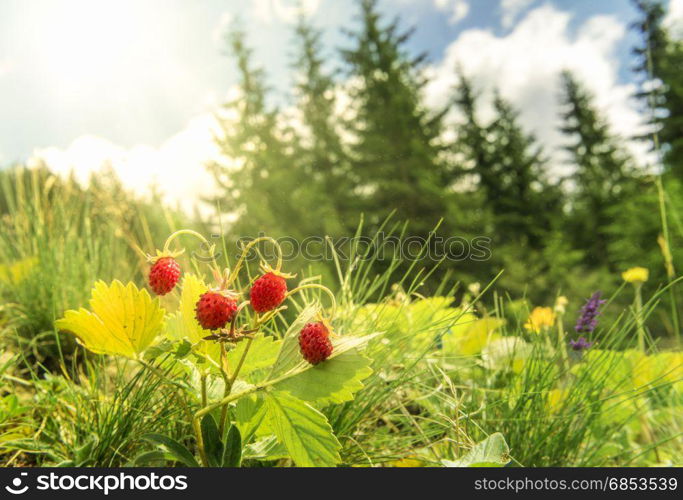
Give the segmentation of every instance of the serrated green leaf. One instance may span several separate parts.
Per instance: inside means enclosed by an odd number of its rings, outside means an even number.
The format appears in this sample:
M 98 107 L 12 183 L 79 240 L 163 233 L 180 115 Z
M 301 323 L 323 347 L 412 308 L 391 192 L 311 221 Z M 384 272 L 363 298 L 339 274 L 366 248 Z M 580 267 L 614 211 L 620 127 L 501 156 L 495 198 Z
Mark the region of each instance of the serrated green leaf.
M 198 277 L 192 274 L 186 274 L 183 279 L 181 286 L 181 294 L 178 312 L 167 317 L 167 323 L 166 332 L 168 337 L 174 340 L 179 340 L 186 339 L 193 345 L 204 355 L 210 357 L 215 360 L 219 360 L 220 350 L 217 343 L 201 340 L 212 332 L 202 328 L 197 321 L 195 315 L 195 308 L 200 296 L 208 290 L 208 286 Z
M 239 429 L 244 443 L 248 443 L 264 421 L 266 414 L 266 407 L 263 399 L 255 395 L 251 395 L 240 398 L 237 402 L 235 408 L 235 424 Z
M 145 350 L 162 330 L 164 319 L 164 311 L 161 307 L 158 299 L 152 299 L 147 291 L 138 289 L 134 283 L 123 284 L 116 279 L 109 285 L 99 280 L 93 288 L 90 303 L 91 311 L 84 309 L 66 311 L 63 317 L 55 322 L 55 328 L 74 334 L 87 349 L 95 353 L 119 355 L 135 359 Z
M 362 380 L 368 377 L 372 372 L 370 366 L 370 360 L 363 356 L 355 349 L 351 349 L 335 357 L 327 360 L 299 374 L 274 385 L 275 389 L 287 392 L 300 399 L 314 403 L 320 407 L 352 400 L 355 393 L 363 387 Z
M 180 305 L 179 309 L 188 334 L 188 338 L 193 344 L 198 342 L 209 333 L 200 326 L 195 317 L 195 308 L 200 296 L 208 290 L 207 285 L 199 278 L 192 274 L 186 274 L 182 282 L 181 291 Z
M 305 324 L 312 320 L 319 308 L 315 305 L 309 305 L 304 309 L 290 325 L 283 338 L 280 350 L 276 361 L 271 372 L 270 378 L 274 378 L 288 371 L 300 363 L 302 359 L 299 352 L 298 341 L 298 335 Z
M 240 467 L 242 456 L 242 444 L 240 432 L 237 426 L 232 425 L 229 429 L 226 438 L 222 463 L 222 467 Z
M 251 342 L 248 353 L 243 364 L 239 374 L 242 378 L 257 370 L 272 366 L 278 356 L 281 346 L 281 342 L 276 340 L 272 337 L 261 334 L 257 334 Z M 235 367 L 239 362 L 249 341 L 243 341 L 239 343 L 227 354 L 228 366 Z
M 184 446 L 170 437 L 154 433 L 150 433 L 142 436 L 141 438 L 149 442 L 160 446 L 167 452 L 173 456 L 176 461 L 180 462 L 189 467 L 199 467 L 199 465 L 190 451 Z
M 243 455 L 243 459 L 252 459 L 268 461 L 273 460 L 278 460 L 289 457 L 286 448 L 277 439 L 272 433 L 244 447 L 242 451 Z
M 339 452 L 341 445 L 333 433 L 330 425 L 324 415 L 305 402 L 286 393 L 280 392 L 270 392 L 266 397 L 267 414 L 268 424 L 278 439 L 286 448 L 290 456 L 298 467 L 317 467 L 334 466 L 340 462 Z
M 503 467 L 510 461 L 509 452 L 509 448 L 502 434 L 500 433 L 494 433 L 484 440 L 478 443 L 466 454 L 462 457 L 454 461 L 442 460 L 444 467 Z

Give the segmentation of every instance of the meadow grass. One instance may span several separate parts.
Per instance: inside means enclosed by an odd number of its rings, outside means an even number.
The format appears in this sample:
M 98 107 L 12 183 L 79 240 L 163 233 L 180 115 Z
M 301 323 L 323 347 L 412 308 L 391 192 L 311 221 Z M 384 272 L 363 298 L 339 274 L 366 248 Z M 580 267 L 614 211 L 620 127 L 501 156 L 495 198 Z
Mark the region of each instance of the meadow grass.
M 609 297 L 610 321 L 601 320 L 592 348 L 582 353 L 566 352 L 574 317 L 566 313 L 561 331 L 557 324 L 540 333 L 529 332 L 524 325 L 532 304 L 498 294 L 495 281 L 475 292 L 464 289 L 453 275 L 441 272 L 438 261 L 426 266 L 423 259 L 406 260 L 396 253 L 386 255 L 356 239 L 345 259 L 334 253 L 336 313 L 333 325 L 337 332 L 364 335 L 381 332 L 365 349 L 373 370 L 353 400 L 323 409 L 342 446 L 343 465 L 442 465 L 458 458 L 488 436 L 501 431 L 508 444 L 511 466 L 572 466 L 681 464 L 682 456 L 680 417 L 683 371 L 680 351 L 674 343 L 663 349 L 661 339 L 647 330 L 647 318 L 658 312 L 678 282 L 674 279 L 638 306 L 618 311 L 618 294 L 630 293 L 623 286 Z M 73 180 L 62 181 L 38 169 L 0 175 L 3 232 L 0 238 L 3 355 L 0 362 L 3 396 L 0 400 L 0 447 L 5 465 L 132 466 L 139 455 L 152 450 L 143 437 L 150 432 L 166 434 L 194 450 L 189 410 L 199 402 L 182 400 L 172 384 L 187 381 L 171 360 L 152 368 L 90 354 L 55 332 L 53 322 L 67 309 L 85 305 L 92 285 L 97 279 L 141 282 L 146 261 L 137 248 L 157 248 L 163 236 L 184 222 L 180 218 L 107 187 L 82 190 Z M 329 304 L 326 296 L 307 289 L 274 324 L 276 329 L 312 301 Z M 292 465 L 288 459 L 253 450 L 246 465 Z M 387 220 L 374 238 L 407 235 L 407 225 Z M 320 282 L 319 269 L 311 268 L 300 280 Z M 638 345 L 639 330 L 645 325 L 645 353 Z M 174 465 L 174 459 L 161 455 L 155 463 Z M 511 340 L 516 349 L 500 351 L 506 339 Z M 228 238 L 224 236 L 220 245 L 227 260 Z M 578 304 L 583 297 L 569 297 Z

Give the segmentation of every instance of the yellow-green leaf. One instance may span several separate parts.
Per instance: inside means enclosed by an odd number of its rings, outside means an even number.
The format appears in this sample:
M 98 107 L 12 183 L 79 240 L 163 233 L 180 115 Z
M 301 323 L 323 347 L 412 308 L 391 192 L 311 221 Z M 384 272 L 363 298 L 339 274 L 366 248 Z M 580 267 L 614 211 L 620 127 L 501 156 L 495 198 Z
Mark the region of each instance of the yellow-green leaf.
M 278 439 L 285 447 L 297 466 L 302 467 L 333 467 L 341 461 L 339 453 L 341 446 L 334 434 L 329 423 L 324 415 L 306 403 L 286 393 L 278 392 L 271 392 L 266 395 L 267 418 L 269 427 Z
M 208 290 L 207 286 L 201 279 L 196 276 L 188 273 L 183 279 L 180 303 L 180 311 L 185 328 L 185 332 L 188 338 L 193 344 L 198 342 L 204 337 L 210 334 L 209 330 L 204 330 L 197 321 L 195 315 L 195 308 L 200 296 Z
M 289 372 L 301 372 L 312 367 L 305 361 L 300 352 L 299 348 L 298 337 L 301 330 L 305 324 L 313 319 L 317 310 L 316 305 L 311 305 L 301 311 L 299 315 L 292 323 L 285 334 L 281 344 L 280 350 L 270 375 L 271 379 Z M 328 361 L 352 349 L 359 349 L 363 347 L 372 339 L 381 334 L 377 332 L 371 334 L 362 336 L 342 335 L 335 335 L 332 339 L 333 347 L 333 351 Z
M 196 304 L 200 296 L 208 290 L 208 286 L 198 277 L 192 274 L 186 274 L 182 281 L 180 303 L 178 312 L 168 318 L 166 332 L 167 337 L 173 340 L 179 340 L 186 339 L 195 346 L 197 350 L 205 356 L 211 357 L 214 361 L 218 361 L 220 354 L 219 346 L 216 342 L 204 341 L 203 338 L 211 334 L 211 332 L 202 328 L 196 320 L 195 311 Z
M 230 350 L 227 355 L 228 366 L 233 369 L 237 366 L 244 353 L 245 348 L 251 343 L 249 350 L 239 373 L 241 379 L 254 371 L 272 366 L 278 356 L 281 346 L 281 341 L 277 340 L 270 336 L 265 336 L 259 332 L 252 341 L 243 341 L 237 344 L 234 349 Z
M 464 313 L 442 338 L 444 355 L 451 356 L 472 356 L 480 353 L 487 344 L 499 337 L 496 331 L 504 325 L 504 320 L 497 318 L 491 317 L 479 319 L 473 313 Z
M 298 398 L 314 403 L 320 407 L 352 400 L 355 393 L 364 387 L 362 381 L 373 373 L 369 366 L 371 361 L 363 356 L 355 349 L 351 349 L 335 357 L 327 360 L 297 375 L 287 379 L 275 385 L 275 389 L 289 393 Z
M 74 334 L 82 345 L 91 351 L 100 354 L 110 354 L 136 358 L 148 347 L 160 332 L 163 326 L 164 312 L 157 299 L 152 299 L 146 290 L 139 290 L 133 282 L 124 286 L 120 281 L 116 280 L 109 285 L 99 280 L 95 285 L 90 302 L 91 311 L 84 309 L 66 311 L 63 318 L 55 322 L 56 328 Z

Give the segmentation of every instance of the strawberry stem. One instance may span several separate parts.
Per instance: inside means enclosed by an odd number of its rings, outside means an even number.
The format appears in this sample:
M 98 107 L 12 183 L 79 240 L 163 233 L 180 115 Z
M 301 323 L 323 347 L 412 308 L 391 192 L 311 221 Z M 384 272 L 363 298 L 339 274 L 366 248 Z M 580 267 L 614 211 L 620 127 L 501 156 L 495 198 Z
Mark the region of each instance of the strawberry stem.
M 197 232 L 192 230 L 186 229 L 182 229 L 184 230 L 179 230 L 171 234 L 167 239 L 164 245 L 163 250 L 164 254 L 170 254 L 170 246 L 174 239 L 182 235 L 190 235 L 195 237 L 201 241 L 206 245 L 211 257 L 211 261 L 212 267 L 220 273 L 220 269 L 216 261 L 214 249 L 215 249 L 215 245 L 212 245 L 204 236 Z
M 288 292 L 286 297 L 288 298 L 294 294 L 301 291 L 308 289 L 319 289 L 326 293 L 330 299 L 331 303 L 331 311 L 330 316 L 334 318 L 336 311 L 336 299 L 332 291 L 328 288 L 323 285 L 316 283 L 309 283 L 307 284 L 301 285 Z
M 229 286 L 236 278 L 250 250 L 258 243 L 262 241 L 267 241 L 273 244 L 277 252 L 277 261 L 275 271 L 279 272 L 282 265 L 282 250 L 278 242 L 274 239 L 270 237 L 262 236 L 251 241 L 245 245 L 239 258 L 235 266 L 231 272 L 227 280 L 226 286 Z

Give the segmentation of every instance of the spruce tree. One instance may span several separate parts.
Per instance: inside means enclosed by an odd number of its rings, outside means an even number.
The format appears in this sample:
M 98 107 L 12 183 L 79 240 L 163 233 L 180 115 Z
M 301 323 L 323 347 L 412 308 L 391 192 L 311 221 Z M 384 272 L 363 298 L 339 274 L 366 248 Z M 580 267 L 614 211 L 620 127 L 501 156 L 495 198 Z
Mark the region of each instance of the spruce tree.
M 637 95 L 643 103 L 643 107 L 651 117 L 650 121 L 655 131 L 656 147 L 662 147 L 665 164 L 679 179 L 683 179 L 683 77 L 683 41 L 671 39 L 663 23 L 666 15 L 666 10 L 662 2 L 655 0 L 635 0 L 635 4 L 641 15 L 640 19 L 633 26 L 642 37 L 642 45 L 633 49 L 637 62 L 634 69 L 640 77 L 640 89 Z
M 553 219 L 559 207 L 559 191 L 546 180 L 544 173 L 547 162 L 534 136 L 524 131 L 519 123 L 517 111 L 498 94 L 493 101 L 496 117 L 487 130 L 488 141 L 492 144 L 491 151 L 492 172 L 486 174 L 494 179 L 488 187 L 489 195 L 497 216 L 497 224 L 501 233 L 510 235 L 510 238 L 519 237 L 533 248 L 543 247 L 544 237 L 551 229 Z
M 371 225 L 378 224 L 394 209 L 398 218 L 410 220 L 410 232 L 424 237 L 447 212 L 447 168 L 440 156 L 443 111 L 432 114 L 421 103 L 421 92 L 426 82 L 421 75 L 425 55 L 411 57 L 405 49 L 412 31 L 403 32 L 399 30 L 398 19 L 386 24 L 378 12 L 376 0 L 361 0 L 361 26 L 357 31 L 349 33 L 354 47 L 341 52 L 350 69 L 351 93 L 355 116 L 349 126 L 355 138 L 350 152 L 357 181 L 355 196 L 360 211 L 364 212 Z
M 292 166 L 292 157 L 287 136 L 278 123 L 278 108 L 269 107 L 267 100 L 268 91 L 263 70 L 252 63 L 252 52 L 245 42 L 245 35 L 240 29 L 233 29 L 227 37 L 231 53 L 235 59 L 239 77 L 239 95 L 225 105 L 218 117 L 222 128 L 216 139 L 223 155 L 222 159 L 209 165 L 220 187 L 224 188 L 224 194 L 218 198 L 222 211 L 235 219 L 231 232 L 236 236 L 254 236 L 259 232 L 280 236 L 289 235 L 300 236 L 294 223 L 304 212 L 300 204 L 295 203 L 297 189 L 301 189 L 302 183 L 300 172 Z
M 457 128 L 458 138 L 454 147 L 467 157 L 466 170 L 461 171 L 461 175 L 473 175 L 473 181 L 484 194 L 486 207 L 493 214 L 495 238 L 497 243 L 522 243 L 534 248 L 542 248 L 544 236 L 552 229 L 553 218 L 559 211 L 561 201 L 559 190 L 545 179 L 544 170 L 546 162 L 541 149 L 533 136 L 525 132 L 519 123 L 518 114 L 509 103 L 496 93 L 494 104 L 495 118 L 488 124 L 482 124 L 477 117 L 478 105 L 477 96 L 470 82 L 464 75 L 460 75 L 454 101 L 463 119 Z
M 632 186 L 630 174 L 633 168 L 628 154 L 618 147 L 616 139 L 610 133 L 608 124 L 595 108 L 591 94 L 581 85 L 571 73 L 563 72 L 562 79 L 563 124 L 560 130 L 569 137 L 565 149 L 569 154 L 575 170 L 570 179 L 572 192 L 571 215 L 572 238 L 578 248 L 586 251 L 592 264 L 605 264 L 609 262 L 610 226 L 613 216 L 614 207 L 618 206 L 625 194 Z
M 313 28 L 302 15 L 296 28 L 297 56 L 293 68 L 298 76 L 295 87 L 298 109 L 301 115 L 301 128 L 296 131 L 296 161 L 308 180 L 309 200 L 314 208 L 306 224 L 309 233 L 319 235 L 339 235 L 353 230 L 358 223 L 358 218 L 353 209 L 353 193 L 354 179 L 346 151 L 340 136 L 336 105 L 336 84 L 331 73 L 325 70 L 325 61 L 321 45 L 321 32 Z

